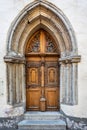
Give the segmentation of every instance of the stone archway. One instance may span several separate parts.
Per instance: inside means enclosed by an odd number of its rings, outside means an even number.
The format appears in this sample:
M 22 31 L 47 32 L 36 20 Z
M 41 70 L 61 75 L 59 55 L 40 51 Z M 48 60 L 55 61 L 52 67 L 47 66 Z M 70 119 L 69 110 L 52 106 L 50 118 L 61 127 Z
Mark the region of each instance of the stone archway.
M 80 61 L 80 57 L 78 54 L 77 46 L 75 37 L 74 32 L 70 23 L 62 11 L 52 4 L 44 0 L 39 0 L 41 1 L 35 1 L 30 4 L 24 8 L 21 12 L 13 22 L 9 30 L 8 38 L 7 43 L 7 53 L 4 59 L 6 63 L 7 69 L 7 76 L 8 104 L 20 106 L 20 105 L 25 108 L 26 104 L 25 81 L 25 50 L 27 43 L 28 40 L 34 32 L 41 28 L 43 28 L 53 36 L 59 48 L 60 54 L 60 90 L 60 103 L 71 105 L 73 105 L 77 104 L 78 100 L 78 94 L 77 92 L 78 88 L 77 84 L 78 70 L 78 62 Z

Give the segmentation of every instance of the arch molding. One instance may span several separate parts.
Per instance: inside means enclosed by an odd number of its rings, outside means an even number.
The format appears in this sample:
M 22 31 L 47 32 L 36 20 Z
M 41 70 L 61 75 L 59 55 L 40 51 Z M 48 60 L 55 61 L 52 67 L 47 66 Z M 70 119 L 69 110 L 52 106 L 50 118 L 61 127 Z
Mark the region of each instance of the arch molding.
M 25 79 L 25 49 L 27 45 L 27 43 L 29 39 L 33 33 L 40 29 L 43 29 L 50 33 L 50 35 L 54 37 L 56 43 L 59 50 L 60 57 L 59 61 L 60 65 L 60 104 L 64 103 L 62 104 L 74 105 L 78 103 L 78 84 L 77 86 L 78 80 L 78 64 L 80 61 L 80 57 L 78 54 L 78 49 L 74 32 L 72 27 L 69 21 L 62 11 L 54 5 L 44 0 L 39 0 L 41 1 L 35 1 L 26 6 L 16 18 L 13 22 L 9 30 L 9 31 L 7 39 L 7 53 L 5 57 L 4 58 L 5 63 L 6 61 L 7 71 L 7 80 L 8 104 L 15 105 L 20 105 L 20 104 L 24 107 L 26 106 Z

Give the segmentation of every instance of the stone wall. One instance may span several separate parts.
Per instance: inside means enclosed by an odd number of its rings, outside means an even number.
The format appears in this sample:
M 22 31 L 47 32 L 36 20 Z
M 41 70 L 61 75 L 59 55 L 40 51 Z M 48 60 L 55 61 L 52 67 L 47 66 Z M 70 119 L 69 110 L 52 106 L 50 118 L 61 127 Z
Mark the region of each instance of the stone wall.
M 61 109 L 68 115 L 74 116 L 76 117 L 87 118 L 87 100 L 86 102 L 87 96 L 87 57 L 87 49 L 86 51 L 87 45 L 87 8 L 87 1 L 85 0 L 64 0 L 60 1 L 56 0 L 49 0 L 47 1 L 51 2 L 63 11 L 64 13 L 68 18 L 72 25 L 75 32 L 76 37 L 78 46 L 78 52 L 81 57 L 82 57 L 78 67 L 78 104 L 74 106 L 65 105 L 61 105 Z M 8 0 L 1 0 L 0 3 L 0 42 L 0 91 L 0 103 L 2 107 L 2 109 L 0 109 L 0 117 L 5 117 L 7 116 L 5 112 L 5 110 L 7 107 L 9 108 L 10 111 L 10 106 L 8 107 L 7 102 L 7 95 L 6 70 L 6 65 L 4 62 L 3 58 L 6 54 L 7 41 L 8 33 L 9 28 L 12 23 L 12 22 L 21 11 L 26 5 L 33 1 L 33 0 L 12 0 L 6 1 Z M 19 114 L 20 116 L 20 113 Z
M 83 118 L 71 117 L 64 114 L 64 117 L 60 117 L 63 119 L 62 120 L 66 121 L 66 126 L 67 130 L 87 130 L 87 119 L 85 118 Z M 5 118 L 0 118 L 0 129 L 5 130 L 5 129 L 10 130 L 17 130 L 18 128 L 18 124 L 22 119 L 23 121 L 23 115 L 19 116 L 14 116 L 16 117 L 12 116 Z
M 17 126 L 18 122 L 21 122 L 19 121 L 23 120 L 23 116 L 16 116 L 18 117 L 14 117 L 4 118 L 0 118 L 0 129 L 3 130 L 7 129 L 8 130 L 14 130 L 18 129 L 18 124 Z

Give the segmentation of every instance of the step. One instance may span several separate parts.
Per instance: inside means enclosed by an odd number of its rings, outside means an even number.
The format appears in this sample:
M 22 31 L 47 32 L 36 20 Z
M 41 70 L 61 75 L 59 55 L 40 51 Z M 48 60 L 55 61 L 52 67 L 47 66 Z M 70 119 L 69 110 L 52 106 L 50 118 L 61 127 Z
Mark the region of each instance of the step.
M 38 121 L 34 120 L 29 121 L 31 120 L 25 120 L 21 121 L 18 125 L 19 130 L 66 130 L 66 123 L 62 120 L 58 119 L 60 120 L 36 120 Z
M 57 120 L 63 117 L 63 115 L 59 112 L 26 112 L 24 115 L 24 119 L 27 120 Z

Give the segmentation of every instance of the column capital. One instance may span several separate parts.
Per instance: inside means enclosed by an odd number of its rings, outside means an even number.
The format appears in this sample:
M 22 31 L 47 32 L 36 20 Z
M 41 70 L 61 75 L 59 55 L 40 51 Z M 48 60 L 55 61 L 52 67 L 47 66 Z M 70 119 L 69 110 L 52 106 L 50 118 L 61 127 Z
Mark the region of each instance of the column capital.
M 79 55 L 75 55 L 77 56 L 69 56 L 63 57 L 59 59 L 60 64 L 63 64 L 61 63 L 65 64 L 76 63 L 80 62 L 81 58 L 81 56 Z
M 14 63 L 25 64 L 25 57 L 21 56 L 9 56 L 7 54 L 4 58 L 4 61 L 7 63 Z
M 73 63 L 77 63 L 81 61 L 81 56 L 79 55 L 75 56 L 74 55 L 71 59 L 72 64 Z

